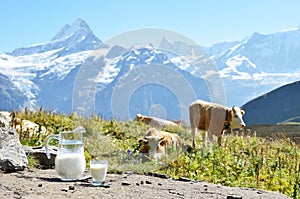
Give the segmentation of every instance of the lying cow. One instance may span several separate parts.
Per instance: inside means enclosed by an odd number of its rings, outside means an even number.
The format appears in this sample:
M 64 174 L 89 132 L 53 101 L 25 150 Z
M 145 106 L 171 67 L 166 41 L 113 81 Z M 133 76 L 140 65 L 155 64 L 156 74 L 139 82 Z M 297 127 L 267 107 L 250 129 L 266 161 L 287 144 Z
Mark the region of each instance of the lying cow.
M 160 118 L 147 116 L 144 116 L 140 114 L 137 114 L 135 120 L 140 121 L 141 121 L 145 124 L 151 126 L 149 127 L 153 127 L 161 129 L 165 127 L 176 127 L 178 126 L 177 123 L 173 122 L 174 121 L 165 120 Z
M 203 146 L 207 148 L 207 136 L 212 143 L 213 141 L 213 136 L 216 136 L 218 139 L 218 143 L 221 144 L 221 138 L 224 130 L 230 131 L 235 128 L 244 128 L 245 124 L 242 117 L 245 113 L 241 108 L 235 106 L 231 108 L 226 107 L 218 104 L 206 102 L 205 101 L 197 100 L 191 104 L 189 108 L 190 120 L 192 132 L 192 142 L 194 149 L 196 146 L 196 142 L 195 135 L 197 130 L 201 131 L 203 140 Z
M 161 156 L 166 154 L 169 146 L 172 146 L 172 148 L 178 150 L 181 145 L 181 138 L 176 134 L 171 133 L 163 131 L 158 131 L 154 128 L 150 128 L 147 132 L 144 138 L 139 140 L 140 144 L 142 141 L 143 145 L 143 146 L 139 152 L 141 157 L 145 156 L 146 155 L 155 157 L 153 158 L 158 160 Z

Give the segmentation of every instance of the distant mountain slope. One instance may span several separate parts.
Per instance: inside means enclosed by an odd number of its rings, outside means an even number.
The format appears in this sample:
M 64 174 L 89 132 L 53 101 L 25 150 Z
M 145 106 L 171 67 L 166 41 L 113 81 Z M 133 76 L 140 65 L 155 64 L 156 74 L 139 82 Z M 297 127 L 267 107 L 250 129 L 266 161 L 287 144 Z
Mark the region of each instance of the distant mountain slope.
M 0 73 L 0 106 L 2 110 L 6 110 L 11 111 L 9 110 L 17 109 L 24 105 L 26 98 L 13 84 L 9 79 L 8 77 Z
M 150 47 L 134 49 L 123 55 L 119 60 L 114 67 L 120 69 L 118 75 L 114 77 L 114 80 L 105 87 L 102 91 L 97 93 L 95 99 L 95 110 L 106 118 L 117 117 L 122 120 L 134 118 L 138 112 L 145 115 L 149 115 L 175 120 L 179 118 L 188 121 L 188 107 L 191 102 L 197 98 L 209 101 L 211 101 L 208 88 L 203 78 L 195 77 L 189 72 L 180 68 L 181 65 L 168 57 L 166 51 Z M 128 100 L 124 94 L 121 98 L 114 100 L 113 95 L 117 88 L 120 93 L 124 88 L 125 94 L 132 91 L 130 98 Z M 191 92 L 186 95 L 189 86 L 194 92 L 194 96 L 190 96 Z M 120 114 L 126 109 L 126 106 L 129 107 L 129 113 Z M 115 108 L 118 112 L 113 112 Z M 113 103 L 117 100 L 117 104 Z M 125 100 L 124 107 L 122 105 Z M 165 74 L 167 70 L 169 73 Z M 154 67 L 157 69 L 152 69 Z
M 227 42 L 216 44 L 206 49 L 209 55 L 214 61 L 224 82 L 227 98 L 228 105 L 241 105 L 259 96 L 283 85 L 300 80 L 300 25 L 299 27 L 292 29 L 269 34 L 254 33 L 241 41 Z
M 252 35 L 239 42 L 225 42 L 214 45 L 207 49 L 207 52 L 214 57 L 220 69 L 228 68 L 234 69 L 240 72 L 247 68 L 252 68 L 256 69 L 253 73 L 258 71 L 268 73 L 286 73 L 300 69 L 300 59 L 299 55 L 300 47 L 300 26 L 294 29 L 268 34 L 253 33 Z
M 292 118 L 296 118 L 300 116 L 300 81 L 286 85 L 272 91 L 246 103 L 243 107 L 246 112 L 244 118 L 247 125 L 260 124 L 274 124 L 291 119 Z
M 188 106 L 193 98 L 197 98 L 209 101 L 218 101 L 228 106 L 240 106 L 259 96 L 283 85 L 300 80 L 300 27 L 290 30 L 266 35 L 255 33 L 241 41 L 223 42 L 204 48 L 195 44 L 191 45 L 179 40 L 173 40 L 165 36 L 158 46 L 153 46 L 150 41 L 146 45 L 136 43 L 133 36 L 132 46 L 123 46 L 119 44 L 109 45 L 98 39 L 85 21 L 79 18 L 71 25 L 66 25 L 55 35 L 51 41 L 19 48 L 9 53 L 0 54 L 0 72 L 4 75 L 0 85 L 0 109 L 17 109 L 26 107 L 34 110 L 41 106 L 46 109 L 69 113 L 73 111 L 77 113 L 96 113 L 106 118 L 115 117 L 127 119 L 133 117 L 136 113 L 151 114 L 156 111 L 168 119 L 180 119 L 187 115 Z M 260 122 L 275 123 L 298 115 L 292 114 L 294 110 L 285 108 L 285 116 L 275 119 L 276 114 L 266 121 L 269 112 L 251 116 L 251 106 L 247 115 L 250 123 Z M 118 96 L 121 91 L 128 91 L 132 96 Z M 290 103 L 288 99 L 284 99 L 286 104 Z M 123 116 L 117 114 L 123 112 Z

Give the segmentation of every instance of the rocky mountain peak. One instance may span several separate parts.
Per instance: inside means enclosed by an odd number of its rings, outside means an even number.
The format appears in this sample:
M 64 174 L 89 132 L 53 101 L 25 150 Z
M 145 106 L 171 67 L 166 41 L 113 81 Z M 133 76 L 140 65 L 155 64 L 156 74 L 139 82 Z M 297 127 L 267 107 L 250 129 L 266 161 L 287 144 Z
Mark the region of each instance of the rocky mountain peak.
M 52 40 L 65 39 L 63 38 L 69 37 L 76 33 L 80 31 L 86 34 L 91 33 L 92 33 L 92 31 L 88 25 L 82 18 L 78 18 L 72 25 L 66 24 L 56 35 Z

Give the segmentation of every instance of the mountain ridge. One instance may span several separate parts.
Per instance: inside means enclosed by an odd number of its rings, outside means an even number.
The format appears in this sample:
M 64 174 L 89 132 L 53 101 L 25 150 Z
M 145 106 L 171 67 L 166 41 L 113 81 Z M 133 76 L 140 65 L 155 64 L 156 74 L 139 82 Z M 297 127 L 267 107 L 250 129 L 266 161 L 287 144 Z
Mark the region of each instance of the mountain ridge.
M 80 44 L 85 44 L 85 50 L 94 50 L 100 48 L 106 48 L 107 46 L 99 39 L 95 36 L 90 28 L 83 19 L 79 18 L 72 25 L 66 24 L 55 36 L 51 41 L 44 43 L 32 45 L 25 47 L 17 48 L 10 53 L 6 53 L 13 56 L 21 56 L 33 54 L 38 54 L 46 52 L 50 50 L 60 50 L 61 55 L 66 55 L 72 53 L 81 51 Z
M 139 65 L 152 64 L 164 65 L 173 69 L 175 73 L 182 75 L 184 81 L 189 83 L 196 93 L 197 97 L 210 101 L 212 99 L 206 88 L 210 88 L 212 83 L 216 82 L 211 74 L 218 73 L 222 79 L 220 87 L 224 87 L 226 93 L 224 105 L 242 105 L 257 97 L 278 87 L 296 81 L 300 79 L 300 58 L 296 57 L 300 51 L 300 28 L 289 31 L 284 31 L 266 35 L 255 33 L 241 41 L 235 41 L 218 43 L 208 47 L 187 44 L 181 41 L 170 42 L 165 36 L 157 47 L 151 44 L 144 46 L 133 46 L 127 49 L 121 46 L 109 46 L 96 37 L 88 25 L 83 19 L 79 18 L 72 25 L 66 24 L 49 42 L 18 48 L 11 52 L 0 55 L 0 70 L 14 85 L 27 98 L 27 102 L 18 106 L 22 107 L 30 105 L 33 109 L 38 106 L 62 112 L 74 112 L 74 91 L 78 73 L 91 68 L 90 77 L 84 76 L 83 88 L 95 87 L 96 95 L 111 95 L 114 83 L 119 81 L 121 77 L 128 74 Z M 138 110 L 134 110 L 134 105 L 128 105 L 133 112 L 138 111 L 149 114 L 152 105 L 148 99 L 144 99 L 146 110 L 142 110 L 142 100 L 138 100 Z M 106 107 L 99 109 L 94 108 L 100 106 L 90 107 L 90 111 L 104 115 L 100 112 L 110 113 L 111 104 L 104 103 Z M 155 98 L 158 93 L 152 91 L 150 87 L 145 90 L 137 91 L 134 97 L 142 98 L 142 93 L 148 92 L 153 94 L 146 96 Z M 188 104 L 176 105 L 174 100 L 170 106 L 187 108 Z M 181 117 L 178 113 L 168 111 L 167 116 L 174 115 Z M 106 99 L 109 103 L 110 98 L 100 97 L 95 103 Z M 91 94 L 81 90 L 80 96 Z M 167 91 L 161 88 L 153 87 L 154 90 Z M 196 88 L 198 83 L 200 87 L 203 91 Z M 80 105 L 80 109 L 84 109 L 84 105 Z M 204 68 L 210 64 L 210 69 Z M 0 108 L 6 108 L 1 103 Z M 198 94 L 203 92 L 203 95 Z

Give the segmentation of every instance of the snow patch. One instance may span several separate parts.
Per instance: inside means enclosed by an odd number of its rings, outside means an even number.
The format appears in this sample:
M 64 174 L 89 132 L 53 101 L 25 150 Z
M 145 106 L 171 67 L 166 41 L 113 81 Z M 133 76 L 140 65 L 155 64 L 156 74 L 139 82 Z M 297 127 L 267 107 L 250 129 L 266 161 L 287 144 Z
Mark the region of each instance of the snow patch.
M 237 67 L 242 65 L 244 63 L 242 62 L 247 62 L 249 65 L 250 66 L 256 69 L 257 68 L 255 64 L 250 61 L 247 57 L 239 55 L 235 55 L 237 56 L 234 56 L 225 62 L 225 63 L 228 67 L 233 69 L 236 70 L 237 70 Z
M 117 57 L 113 59 L 105 59 L 105 65 L 102 71 L 99 72 L 95 80 L 96 83 L 108 84 L 112 82 L 119 73 L 120 72 L 120 68 L 117 68 L 117 64 L 120 59 L 120 57 Z

